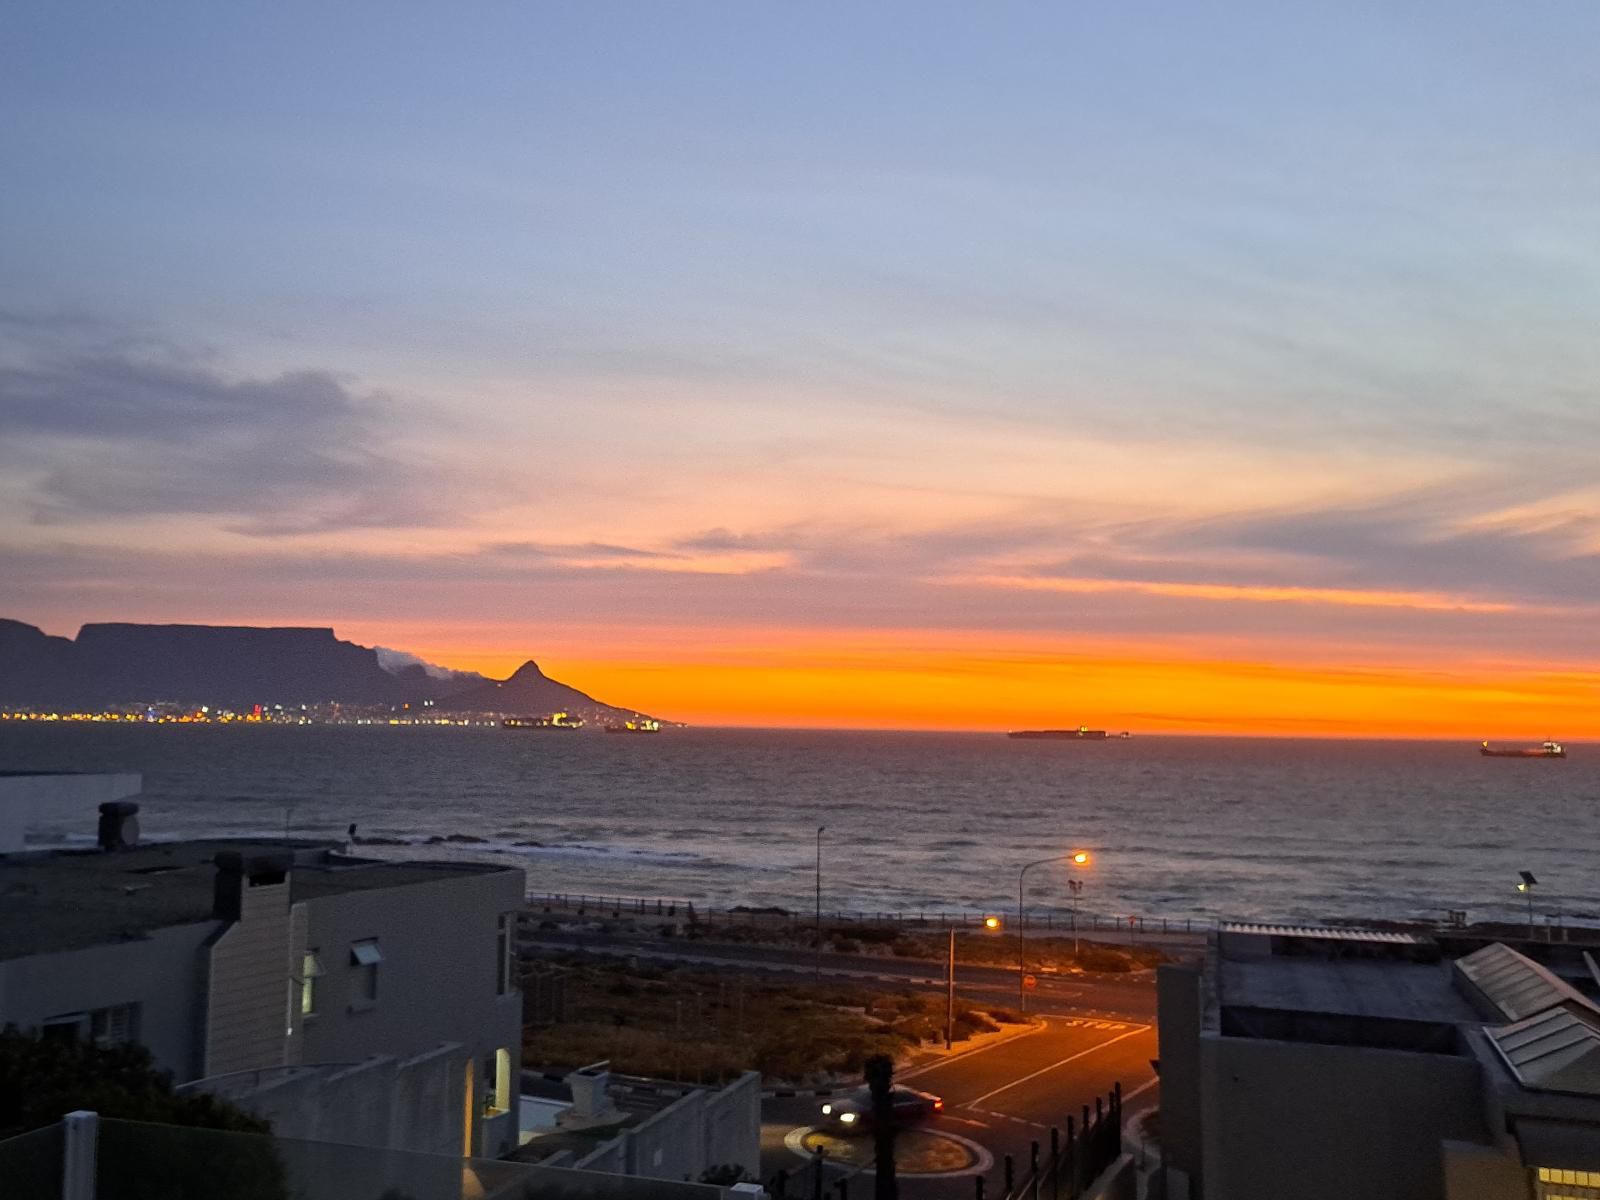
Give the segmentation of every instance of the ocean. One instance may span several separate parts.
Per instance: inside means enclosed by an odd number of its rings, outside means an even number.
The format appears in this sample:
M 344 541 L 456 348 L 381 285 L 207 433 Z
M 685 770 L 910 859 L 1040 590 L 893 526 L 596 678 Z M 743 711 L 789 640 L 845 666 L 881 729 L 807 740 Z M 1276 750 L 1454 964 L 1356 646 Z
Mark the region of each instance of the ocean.
M 530 890 L 677 897 L 717 906 L 776 905 L 808 912 L 814 902 L 817 826 L 822 834 L 824 907 L 830 910 L 1013 912 L 1021 863 L 1088 848 L 1089 867 L 1041 866 L 1028 872 L 1029 912 L 1069 910 L 1068 878 L 1082 879 L 1081 911 L 1116 917 L 1289 920 L 1437 917 L 1464 908 L 1472 919 L 1526 919 L 1517 871 L 1534 872 L 1536 920 L 1600 923 L 1600 746 L 1576 746 L 1566 761 L 1481 759 L 1473 743 L 1149 737 L 1093 743 L 1015 742 L 998 735 L 685 729 L 643 737 L 443 727 L 229 727 L 0 724 L 0 769 L 132 770 L 144 773 L 141 822 L 146 840 L 218 834 L 342 835 L 353 822 L 375 855 L 497 858 L 526 867 Z M 39 844 L 92 843 L 95 813 L 64 813 L 37 830 Z

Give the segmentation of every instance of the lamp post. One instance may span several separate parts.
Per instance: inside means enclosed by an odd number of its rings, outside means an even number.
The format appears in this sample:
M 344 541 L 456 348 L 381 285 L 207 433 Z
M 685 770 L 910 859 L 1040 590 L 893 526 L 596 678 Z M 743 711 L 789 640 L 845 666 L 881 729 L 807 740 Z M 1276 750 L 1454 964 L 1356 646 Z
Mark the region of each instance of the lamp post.
M 1532 900 L 1533 889 L 1538 882 L 1530 871 L 1524 870 L 1519 871 L 1520 879 L 1517 885 L 1517 890 L 1526 895 L 1528 918 L 1528 936 L 1530 941 L 1534 939 L 1535 930 Z
M 956 930 L 953 925 L 948 932 L 947 987 L 947 1006 L 945 1036 L 946 1050 L 950 1049 L 953 1043 L 954 1006 L 955 992 L 955 942 Z M 985 929 L 991 931 L 998 931 L 1001 926 L 1000 918 L 993 915 L 985 916 L 983 924 Z
M 1079 928 L 1077 924 L 1078 916 L 1078 900 L 1084 886 L 1083 881 L 1075 878 L 1069 880 L 1068 884 L 1072 899 L 1074 946 L 1074 962 L 1076 963 L 1079 957 Z
M 1026 1011 L 1026 989 L 1024 913 L 1024 883 L 1027 870 L 1040 865 L 1065 861 L 1081 866 L 1089 864 L 1090 856 L 1087 851 L 1079 850 L 1066 854 L 1058 854 L 1028 862 L 1019 869 L 1017 927 L 1019 970 L 1019 1010 Z
M 819 824 L 816 831 L 816 899 L 815 922 L 815 981 L 820 984 L 822 948 L 821 897 L 822 863 L 822 836 L 827 826 Z

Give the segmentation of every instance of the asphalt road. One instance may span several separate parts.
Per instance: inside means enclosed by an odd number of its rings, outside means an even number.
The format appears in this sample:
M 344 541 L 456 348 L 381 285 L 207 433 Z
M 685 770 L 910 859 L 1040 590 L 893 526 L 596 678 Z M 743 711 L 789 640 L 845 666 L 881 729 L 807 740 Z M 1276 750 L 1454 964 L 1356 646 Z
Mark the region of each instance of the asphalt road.
M 1042 1157 L 1048 1154 L 1052 1126 L 1065 1133 L 1067 1116 L 1081 1120 L 1082 1107 L 1107 1096 L 1118 1081 L 1123 1087 L 1126 1117 L 1155 1104 L 1157 1097 L 1151 1060 L 1156 1054 L 1156 1035 L 1149 1023 L 1050 1016 L 1041 1030 L 902 1074 L 900 1082 L 942 1096 L 946 1109 L 923 1127 L 977 1144 L 987 1151 L 987 1195 L 1002 1193 L 1004 1156 L 1012 1154 L 1018 1179 L 1026 1174 L 1031 1142 L 1038 1140 Z M 817 1123 L 821 1101 L 813 1098 L 770 1099 L 763 1106 L 763 1177 L 770 1180 L 780 1168 L 800 1175 L 789 1185 L 790 1196 L 810 1197 L 815 1174 L 789 1144 L 793 1130 Z M 932 1178 L 901 1172 L 901 1191 L 904 1196 L 967 1200 L 974 1195 L 973 1168 L 958 1175 Z M 869 1196 L 870 1177 L 863 1174 L 849 1186 L 851 1195 Z M 837 1166 L 829 1170 L 829 1187 L 840 1177 L 857 1172 Z
M 526 949 L 574 952 L 696 964 L 702 966 L 803 976 L 817 972 L 817 957 L 809 950 L 781 947 L 669 941 L 625 935 L 607 935 L 588 932 L 541 931 L 534 937 L 523 936 L 521 944 Z M 1028 1006 L 1042 1012 L 1063 1012 L 1154 1021 L 1155 991 L 1150 975 L 1059 975 L 1037 974 L 1038 985 L 1028 997 Z M 930 988 L 945 986 L 945 964 L 939 961 L 856 954 L 823 953 L 820 966 L 824 977 L 880 981 Z M 957 965 L 956 981 L 959 994 L 1016 1008 L 1018 1004 L 1017 973 L 1013 968 Z

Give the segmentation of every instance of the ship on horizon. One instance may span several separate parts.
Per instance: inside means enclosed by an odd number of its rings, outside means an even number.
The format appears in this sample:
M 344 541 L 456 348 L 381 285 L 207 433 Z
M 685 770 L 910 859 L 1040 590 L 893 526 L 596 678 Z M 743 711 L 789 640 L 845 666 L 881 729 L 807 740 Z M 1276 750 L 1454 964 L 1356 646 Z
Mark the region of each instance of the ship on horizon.
M 1132 735 L 1126 731 L 1113 735 L 1102 729 L 1091 729 L 1085 726 L 1080 726 L 1075 729 L 1055 729 L 1021 730 L 1008 732 L 1007 737 L 1013 739 L 1040 740 L 1067 740 L 1071 741 L 1086 740 L 1108 740 L 1112 738 L 1125 739 Z
M 608 723 L 604 728 L 607 733 L 623 733 L 646 734 L 659 733 L 662 727 L 661 722 L 654 719 L 642 717 L 621 722 Z
M 506 717 L 502 722 L 502 727 L 512 729 L 557 730 L 569 731 L 582 729 L 585 723 L 581 718 L 573 717 L 566 712 L 557 712 L 546 716 L 518 716 Z
M 1491 757 L 1520 758 L 1566 758 L 1566 752 L 1561 743 L 1551 740 L 1547 740 L 1537 745 L 1505 746 L 1493 746 L 1485 739 L 1479 746 L 1480 756 Z

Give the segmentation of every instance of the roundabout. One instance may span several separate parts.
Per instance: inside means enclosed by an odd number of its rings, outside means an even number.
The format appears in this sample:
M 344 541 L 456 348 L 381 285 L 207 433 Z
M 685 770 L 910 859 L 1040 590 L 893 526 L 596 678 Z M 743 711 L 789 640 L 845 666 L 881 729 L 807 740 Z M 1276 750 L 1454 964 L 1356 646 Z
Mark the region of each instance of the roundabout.
M 988 1150 L 972 1140 L 936 1129 L 923 1127 L 903 1130 L 897 1135 L 895 1162 L 897 1174 L 929 1178 L 945 1178 L 987 1173 L 993 1166 L 993 1157 Z M 815 1161 L 818 1149 L 822 1150 L 826 1162 L 866 1173 L 873 1173 L 874 1141 L 869 1136 L 843 1137 L 817 1127 L 799 1127 L 790 1131 L 784 1139 L 787 1149 L 809 1162 Z

